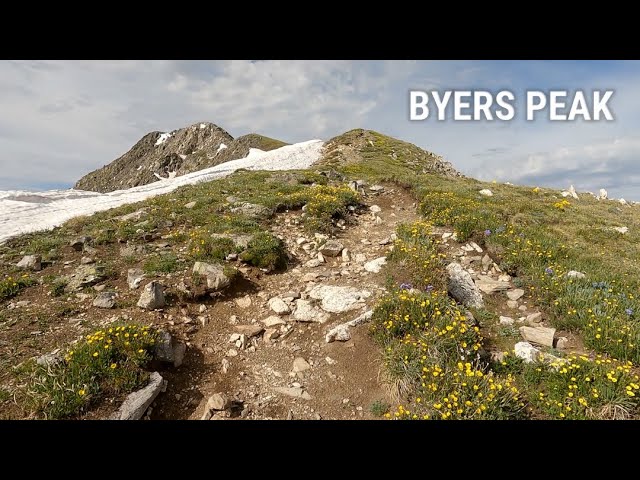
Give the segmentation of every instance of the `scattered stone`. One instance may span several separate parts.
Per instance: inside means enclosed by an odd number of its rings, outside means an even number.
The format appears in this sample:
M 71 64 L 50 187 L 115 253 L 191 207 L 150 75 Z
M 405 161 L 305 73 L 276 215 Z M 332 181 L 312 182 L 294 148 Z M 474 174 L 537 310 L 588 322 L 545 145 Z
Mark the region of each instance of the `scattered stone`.
M 39 255 L 26 255 L 18 262 L 16 266 L 23 269 L 35 271 L 40 271 L 42 268 L 42 263 L 41 265 L 42 257 Z
M 469 244 L 475 251 L 479 253 L 483 253 L 483 249 L 478 245 L 474 242 L 472 240 Z
M 385 238 L 379 241 L 379 245 L 384 246 L 385 246 L 391 243 L 391 241 L 389 237 L 385 237 Z
M 246 335 L 247 339 L 258 335 L 264 331 L 264 329 L 261 325 L 255 324 L 249 325 L 237 325 L 233 327 L 242 335 Z
M 507 306 L 512 309 L 516 309 L 518 307 L 518 303 L 517 301 L 509 300 L 507 302 Z
M 280 333 L 278 329 L 274 328 L 267 328 L 264 333 L 263 338 L 268 342 L 276 339 L 280 337 Z
M 238 355 L 238 351 L 232 348 L 228 350 L 227 355 L 227 356 L 232 357 L 234 357 Z
M 310 400 L 313 398 L 309 394 L 300 387 L 275 387 L 273 390 L 284 395 L 290 396 L 296 398 L 300 398 L 306 400 Z
M 541 312 L 537 312 L 531 314 L 526 317 L 526 322 L 531 323 L 540 323 L 542 320 L 542 314 Z
M 293 315 L 294 319 L 301 322 L 313 322 L 324 323 L 329 320 L 330 316 L 329 314 L 314 306 L 310 301 L 300 299 L 296 301 L 296 306 Z
M 515 356 L 522 359 L 526 363 L 534 363 L 538 361 L 540 355 L 540 351 L 528 342 L 519 342 L 514 345 Z
M 560 350 L 566 349 L 568 347 L 569 341 L 567 337 L 558 337 L 560 338 L 556 339 L 556 348 Z
M 300 237 L 296 239 L 296 243 L 298 246 L 302 246 L 303 244 L 308 243 L 308 241 L 307 239 L 303 237 Z
M 44 354 L 38 357 L 36 361 L 37 365 L 39 365 L 47 367 L 51 367 L 56 365 L 62 362 L 63 358 L 57 352 L 53 353 Z
M 484 303 L 480 291 L 473 281 L 469 273 L 458 263 L 452 262 L 446 268 L 449 276 L 448 283 L 448 290 L 450 295 L 457 301 L 467 307 L 480 308 L 484 308 Z
M 171 364 L 176 368 L 182 365 L 186 351 L 186 344 L 173 338 L 169 332 L 165 330 L 161 330 L 154 351 L 154 360 L 167 364 Z
M 301 357 L 296 357 L 293 362 L 292 371 L 295 373 L 303 372 L 312 368 L 311 366 L 305 359 Z
M 475 283 L 478 289 L 484 293 L 490 295 L 502 291 L 507 291 L 510 285 L 508 283 L 494 280 L 491 278 L 485 276 L 481 276 Z
M 65 288 L 65 292 L 69 293 L 82 290 L 82 289 L 93 286 L 102 281 L 106 278 L 104 273 L 105 271 L 104 267 L 95 265 L 82 265 L 77 267 L 75 271 L 71 276 L 67 277 L 68 282 Z
M 381 271 L 383 264 L 384 266 L 387 262 L 387 261 L 386 257 L 380 257 L 376 259 L 375 259 L 364 264 L 364 269 L 368 272 L 374 273 L 378 273 Z
M 263 320 L 262 321 L 263 324 L 267 327 L 274 327 L 280 325 L 286 324 L 286 323 L 281 317 L 277 316 L 273 315 L 275 316 L 270 316 Z
M 326 262 L 325 258 L 321 252 L 318 252 L 317 257 L 317 258 L 321 263 L 325 263 Z
M 88 236 L 83 236 L 78 238 L 71 241 L 69 245 L 77 251 L 82 251 L 85 245 L 88 245 L 92 240 L 92 238 Z
M 80 262 L 82 265 L 86 265 L 90 264 L 95 263 L 95 260 L 93 258 L 89 257 L 82 257 L 80 261 Z
M 356 262 L 359 263 L 365 263 L 367 258 L 365 254 L 359 253 L 361 254 L 356 254 L 355 259 Z
M 622 227 L 612 227 L 613 230 L 618 232 L 622 234 L 626 234 L 628 231 L 629 230 L 628 227 L 624 226 Z
M 207 309 L 207 307 L 203 304 L 202 303 L 199 307 L 199 313 L 205 313 Z
M 520 305 L 518 308 L 519 311 L 525 312 L 527 309 L 526 305 Z
M 501 316 L 500 315 L 499 320 L 500 325 L 512 325 L 516 322 L 515 321 L 513 318 L 505 316 Z
M 137 304 L 138 307 L 149 310 L 153 310 L 163 308 L 165 305 L 165 299 L 162 285 L 155 281 L 153 281 L 145 286 Z
M 214 410 L 217 411 L 222 411 L 226 410 L 230 408 L 232 403 L 228 397 L 222 393 L 216 393 L 208 398 L 207 403 L 205 409 L 208 411 Z
M 503 282 L 510 282 L 511 280 L 511 276 L 506 274 L 503 274 L 498 277 L 498 281 Z
M 519 330 L 524 340 L 529 342 L 538 344 L 544 346 L 553 347 L 554 342 L 555 328 L 539 327 L 534 327 L 522 326 Z
M 93 302 L 93 306 L 98 308 L 111 309 L 116 306 L 116 292 L 100 292 L 95 298 Z
M 230 209 L 231 213 L 238 213 L 246 216 L 252 219 L 260 220 L 267 219 L 273 216 L 274 212 L 273 210 L 265 206 L 256 204 L 246 203 L 247 202 L 239 204 L 239 205 Z
M 371 310 L 357 317 L 357 318 L 339 325 L 330 330 L 325 336 L 326 343 L 330 343 L 334 341 L 340 341 L 345 342 L 351 339 L 351 335 L 349 329 L 363 323 L 370 321 L 373 315 L 373 311 Z
M 245 295 L 245 296 L 233 299 L 238 306 L 239 307 L 244 309 L 250 307 L 252 303 L 252 299 L 251 299 L 250 295 Z
M 314 299 L 321 300 L 321 308 L 327 312 L 336 313 L 343 313 L 361 307 L 364 303 L 365 299 L 371 296 L 371 292 L 364 290 L 359 290 L 355 287 L 337 286 L 321 285 L 313 288 L 309 293 L 310 297 Z
M 195 200 L 184 205 L 185 208 L 190 209 L 194 208 L 195 207 L 197 203 Z
M 286 301 L 292 301 L 296 299 L 299 299 L 301 296 L 300 292 L 288 292 L 280 297 Z
M 377 205 L 372 205 L 369 209 L 370 211 L 374 213 L 378 213 L 382 211 L 381 207 L 380 207 Z
M 336 240 L 329 240 L 321 247 L 320 252 L 324 255 L 331 257 L 336 257 L 340 255 L 344 247 L 343 244 Z
M 157 372 L 152 372 L 149 378 L 149 382 L 147 386 L 139 390 L 128 395 L 119 409 L 110 419 L 115 420 L 139 420 L 144 414 L 160 392 L 166 389 L 162 376 Z
M 221 372 L 225 375 L 228 371 L 230 367 L 230 363 L 228 359 L 224 358 L 221 361 Z
M 524 293 L 525 293 L 523 289 L 515 289 L 513 290 L 507 291 L 507 296 L 509 300 L 516 301 L 523 297 Z
M 324 358 L 326 359 L 325 360 L 328 365 L 333 365 L 337 363 L 337 361 L 328 356 Z
M 483 189 L 479 191 L 480 194 L 484 196 L 493 196 L 493 192 L 491 190 L 487 189 Z
M 318 273 L 311 272 L 306 274 L 301 278 L 302 283 L 303 282 L 313 282 L 317 280 L 320 276 Z
M 346 248 L 345 247 L 342 251 L 342 261 L 345 262 L 349 262 L 350 260 L 350 253 L 348 249 Z
M 599 200 L 603 200 L 608 198 L 608 193 L 605 189 L 601 188 L 599 191 L 599 195 L 596 198 Z
M 583 273 L 578 271 L 570 270 L 572 271 L 567 272 L 566 276 L 569 278 L 573 278 L 582 279 L 586 277 L 587 276 Z
M 316 268 L 320 266 L 323 262 L 316 258 L 306 261 L 304 265 L 304 266 L 308 268 Z
M 195 262 L 193 269 L 193 273 L 199 274 L 205 276 L 207 281 L 207 290 L 210 292 L 218 291 L 230 285 L 232 277 L 228 276 L 225 272 L 225 267 L 223 266 L 219 264 L 211 264 L 203 262 Z
M 377 192 L 380 193 L 384 191 L 384 187 L 380 185 L 373 185 L 369 187 L 369 190 L 373 192 Z
M 105 290 L 106 286 L 107 285 L 103 284 L 101 285 L 97 285 L 93 286 L 93 289 L 98 292 L 101 292 Z
M 281 298 L 277 297 L 273 297 L 268 301 L 268 305 L 276 314 L 281 315 L 285 315 L 291 312 L 290 308 Z
M 380 216 L 376 215 L 374 221 L 376 225 L 381 225 L 383 222 L 382 218 Z

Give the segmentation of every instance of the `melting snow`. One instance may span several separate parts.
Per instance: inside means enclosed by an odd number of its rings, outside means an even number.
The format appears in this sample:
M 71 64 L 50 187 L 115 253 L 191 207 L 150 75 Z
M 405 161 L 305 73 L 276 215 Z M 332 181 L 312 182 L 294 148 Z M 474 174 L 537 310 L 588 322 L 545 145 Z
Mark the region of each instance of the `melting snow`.
M 0 243 L 20 234 L 50 229 L 59 225 L 72 218 L 82 215 L 89 215 L 126 204 L 138 202 L 154 196 L 168 193 L 184 185 L 200 183 L 224 177 L 241 168 L 252 170 L 283 170 L 307 168 L 321 157 L 322 140 L 311 141 L 290 145 L 266 152 L 256 149 L 251 149 L 247 157 L 231 161 L 206 169 L 176 177 L 174 172 L 170 172 L 168 178 L 161 181 L 124 190 L 115 191 L 104 194 L 79 190 L 54 190 L 42 192 L 12 191 L 0 191 Z
M 218 153 L 222 150 L 228 148 L 224 143 L 221 143 L 218 148 L 216 152 L 217 153 Z
M 163 144 L 166 140 L 172 136 L 172 134 L 170 133 L 162 133 L 157 140 L 155 144 L 157 146 Z

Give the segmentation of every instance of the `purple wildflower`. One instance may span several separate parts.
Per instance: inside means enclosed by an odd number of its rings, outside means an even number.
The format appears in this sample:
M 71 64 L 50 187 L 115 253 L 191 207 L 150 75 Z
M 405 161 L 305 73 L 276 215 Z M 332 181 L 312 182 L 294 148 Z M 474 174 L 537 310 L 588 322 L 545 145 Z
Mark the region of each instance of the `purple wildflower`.
M 491 235 L 491 233 L 492 233 L 490 229 L 486 229 L 484 232 L 484 235 L 487 236 Z
M 408 290 L 412 288 L 412 285 L 408 283 L 403 283 L 400 285 L 400 289 L 403 290 Z
M 633 309 L 629 308 L 628 307 L 625 311 L 626 314 L 630 316 L 633 315 Z
M 435 288 L 431 285 L 426 285 L 428 286 L 424 289 L 428 292 L 430 292 Z
M 553 269 L 551 267 L 547 267 L 545 270 L 545 273 L 550 274 L 548 275 L 553 275 L 554 273 Z

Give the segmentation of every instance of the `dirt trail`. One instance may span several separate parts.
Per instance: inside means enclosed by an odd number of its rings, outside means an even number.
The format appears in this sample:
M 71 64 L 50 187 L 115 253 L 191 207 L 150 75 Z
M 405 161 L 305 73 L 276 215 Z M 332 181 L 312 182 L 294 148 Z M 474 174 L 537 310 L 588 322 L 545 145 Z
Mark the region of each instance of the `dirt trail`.
M 188 306 L 187 314 L 192 317 L 205 317 L 205 324 L 190 337 L 184 363 L 181 367 L 161 373 L 168 381 L 167 391 L 159 397 L 150 415 L 152 419 L 200 419 L 204 413 L 207 400 L 212 394 L 223 393 L 238 402 L 238 408 L 226 414 L 234 418 L 275 419 L 346 419 L 373 418 L 369 408 L 375 400 L 389 400 L 379 380 L 381 353 L 367 333 L 367 324 L 350 328 L 352 337 L 350 341 L 326 343 L 324 334 L 334 326 L 353 319 L 373 308 L 377 298 L 384 292 L 385 272 L 373 273 L 365 270 L 362 254 L 368 262 L 388 254 L 392 244 L 390 239 L 398 224 L 417 220 L 414 200 L 406 191 L 394 186 L 386 186 L 384 191 L 367 195 L 365 199 L 368 209 L 351 217 L 350 224 L 335 238 L 349 251 L 350 261 L 344 261 L 342 255 L 335 257 L 325 256 L 325 263 L 315 266 L 306 262 L 318 258 L 314 236 L 305 232 L 300 224 L 300 211 L 279 214 L 271 230 L 285 241 L 296 263 L 282 273 L 266 274 L 254 268 L 242 268 L 245 280 L 222 297 L 204 303 L 206 311 L 200 312 L 197 304 Z M 268 305 L 269 298 L 280 297 L 294 306 L 293 297 L 309 300 L 309 292 L 317 285 L 349 286 L 372 294 L 355 308 L 343 313 L 332 313 L 325 323 L 295 321 L 292 315 L 281 315 L 285 325 L 275 327 L 289 330 L 276 339 L 268 340 L 266 334 L 257 336 L 243 347 L 230 342 L 230 337 L 238 331 L 236 325 L 262 325 L 262 321 L 275 314 Z M 298 361 L 306 371 L 292 372 L 295 358 L 303 358 L 308 364 Z M 290 388 L 289 392 L 306 397 L 298 398 L 276 391 L 278 387 Z M 376 214 L 370 210 L 373 204 L 381 208 Z

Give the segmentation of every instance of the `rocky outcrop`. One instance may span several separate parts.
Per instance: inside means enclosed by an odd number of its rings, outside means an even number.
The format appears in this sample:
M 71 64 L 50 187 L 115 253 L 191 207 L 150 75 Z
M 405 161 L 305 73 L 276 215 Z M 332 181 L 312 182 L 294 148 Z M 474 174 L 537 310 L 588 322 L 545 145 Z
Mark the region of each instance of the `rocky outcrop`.
M 250 134 L 234 139 L 228 132 L 212 123 L 206 122 L 164 133 L 156 131 L 147 134 L 126 153 L 109 164 L 82 177 L 73 188 L 91 191 L 108 192 L 147 184 L 211 167 L 232 160 L 246 157 L 251 148 L 269 150 L 286 145 L 286 143 L 256 134 Z

